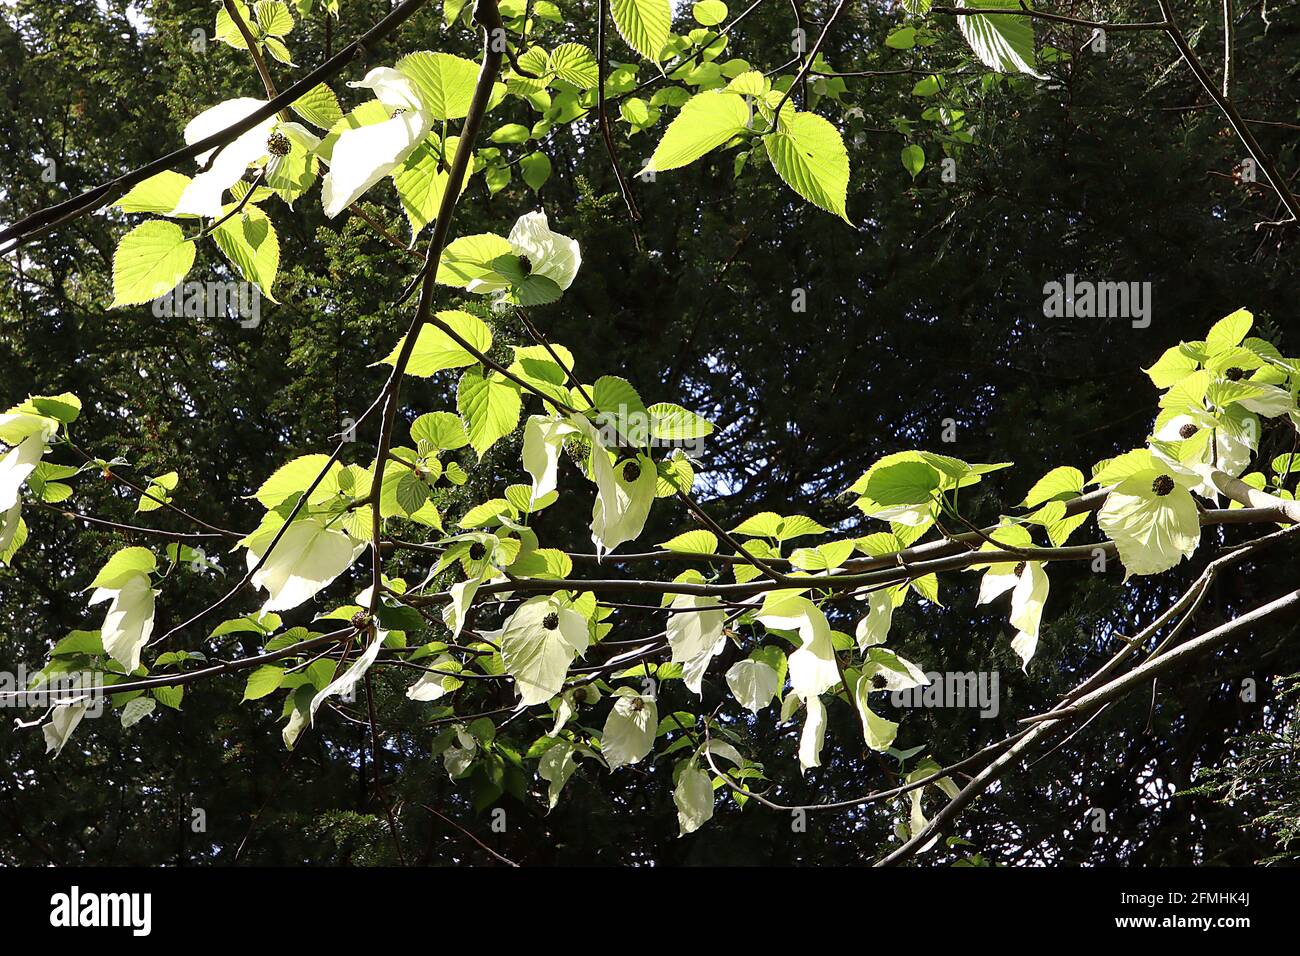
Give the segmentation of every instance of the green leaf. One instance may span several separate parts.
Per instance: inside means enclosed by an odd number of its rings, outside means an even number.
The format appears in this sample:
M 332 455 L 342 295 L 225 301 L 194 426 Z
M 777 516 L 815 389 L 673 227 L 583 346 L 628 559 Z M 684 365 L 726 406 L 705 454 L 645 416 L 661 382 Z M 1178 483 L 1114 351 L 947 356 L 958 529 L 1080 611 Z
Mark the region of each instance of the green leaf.
M 1065 500 L 1081 495 L 1084 485 L 1084 476 L 1078 469 L 1068 466 L 1054 468 L 1037 481 L 1027 494 L 1022 502 L 1022 506 L 1032 508 L 1050 500 L 1058 499 Z
M 923 148 L 915 144 L 910 144 L 901 149 L 900 160 L 903 166 L 909 173 L 914 180 L 924 168 L 926 158 Z
M 395 499 L 398 506 L 408 515 L 415 513 L 429 500 L 429 488 L 423 479 L 410 470 L 405 470 L 398 479 L 395 490 Z
M 630 414 L 645 412 L 646 408 L 641 398 L 633 386 L 624 379 L 617 376 L 602 376 L 592 386 L 592 398 L 597 409 L 603 412 Z
M 244 279 L 255 283 L 264 295 L 273 302 L 277 301 L 272 293 L 280 258 L 278 235 L 264 211 L 254 205 L 247 205 L 242 212 L 221 224 L 212 234 L 215 242 Z
M 470 368 L 461 378 L 457 394 L 457 406 L 466 424 L 466 431 L 471 445 L 481 458 L 496 441 L 513 431 L 517 424 L 521 409 L 521 401 L 517 387 L 495 373 L 486 377 L 480 368 Z
M 876 470 L 868 481 L 865 493 L 877 503 L 886 506 L 920 504 L 930 500 L 932 494 L 940 485 L 940 474 L 929 465 L 919 461 L 901 461 Z
M 520 144 L 526 142 L 529 138 L 529 128 L 517 123 L 508 123 L 498 128 L 488 137 L 490 141 L 500 144 Z
M 916 27 L 905 26 L 891 32 L 885 39 L 885 45 L 892 49 L 912 49 L 916 44 Z
M 478 73 L 478 66 L 474 62 L 451 54 L 423 51 L 406 55 L 397 61 L 396 68 L 413 82 L 422 105 L 426 111 L 438 120 L 464 118 L 468 113 Z
M 287 65 L 296 66 L 286 45 L 277 38 L 269 36 L 264 39 L 263 44 L 276 60 Z
M 731 530 L 731 534 L 749 537 L 757 537 L 776 538 L 780 532 L 782 520 L 781 516 L 773 512 L 762 512 L 743 521 Z
M 119 589 L 127 580 L 138 574 L 154 572 L 157 566 L 157 559 L 153 552 L 146 548 L 137 546 L 124 548 L 117 551 L 101 569 L 89 586 L 93 588 Z
M 194 244 L 186 239 L 180 227 L 173 223 L 151 219 L 125 235 L 119 243 L 114 258 L 113 278 L 114 298 L 111 307 L 144 303 L 170 291 L 183 279 L 193 265 L 195 254 Z
M 322 129 L 330 130 L 343 119 L 343 114 L 336 95 L 328 85 L 321 83 L 311 89 L 291 105 L 292 110 L 308 122 Z
M 427 444 L 431 450 L 454 450 L 465 446 L 469 441 L 462 420 L 456 415 L 449 412 L 432 412 L 419 416 L 412 424 L 410 429 L 412 441 Z
M 750 108 L 743 97 L 732 93 L 713 91 L 706 91 L 691 98 L 669 125 L 643 172 L 664 171 L 685 166 L 728 141 L 748 128 L 751 118 Z
M 521 175 L 525 182 L 534 192 L 538 192 L 552 174 L 552 164 L 550 160 L 544 153 L 536 152 L 523 158 L 519 163 Z
M 248 678 L 241 702 L 246 701 L 260 699 L 269 695 L 280 687 L 285 676 L 284 669 L 271 665 L 263 665 L 252 672 Z
M 461 237 L 449 244 L 444 251 L 437 271 L 437 283 L 463 288 L 473 280 L 497 275 L 498 260 L 515 256 L 508 240 L 489 233 Z
M 774 167 L 784 182 L 798 194 L 823 209 L 839 216 L 847 222 L 846 199 L 850 170 L 849 157 L 839 130 L 822 116 L 808 112 L 793 112 L 782 116 L 780 130 L 764 136 L 764 142 Z
M 50 657 L 68 656 L 84 654 L 89 655 L 104 655 L 105 651 L 102 644 L 100 631 L 78 630 L 73 630 L 56 644 L 50 653 Z
M 682 441 L 702 438 L 714 433 L 714 424 L 691 411 L 673 403 L 656 403 L 647 409 L 651 419 L 650 431 L 653 438 L 663 441 Z
M 598 67 L 594 56 L 587 47 L 576 43 L 565 43 L 556 47 L 549 56 L 548 69 L 560 79 L 584 90 L 594 88 L 598 81 Z
M 660 61 L 660 54 L 670 35 L 672 12 L 669 0 L 612 0 L 611 10 L 616 28 L 629 46 L 657 65 Z
M 190 177 L 167 169 L 139 183 L 113 205 L 125 212 L 141 212 L 156 213 L 165 215 L 175 208 L 182 194 L 191 181 Z
M 161 704 L 175 710 L 180 710 L 184 692 L 184 685 L 165 686 L 151 689 L 152 696 Z
M 723 23 L 726 19 L 728 12 L 727 5 L 721 0 L 700 0 L 693 5 L 692 14 L 696 22 L 706 27 L 711 27 Z
M 435 219 L 450 179 L 449 163 L 459 143 L 459 137 L 449 137 L 444 148 L 434 139 L 426 139 L 418 145 L 392 177 L 413 235 L 417 235 L 424 227 Z M 468 186 L 469 176 L 462 179 L 461 192 Z
M 1034 35 L 1032 23 L 1028 17 L 1011 15 L 980 15 L 957 16 L 959 28 L 979 60 L 991 68 L 1000 72 L 1021 72 L 1043 80 L 1047 78 L 1034 69 Z M 974 6 L 990 8 L 1021 9 L 1021 0 L 977 0 Z M 958 6 L 972 6 L 963 0 L 959 0 Z
M 660 542 L 658 546 L 673 552 L 690 554 L 709 555 L 717 553 L 718 539 L 713 533 L 702 529 L 697 529 L 680 534 L 665 542 Z
M 215 39 L 226 43 L 234 48 L 242 50 L 249 48 L 241 33 L 224 4 L 217 12 L 215 27 Z M 255 36 L 257 28 L 246 4 L 239 0 L 234 0 L 234 6 L 241 19 Z
M 1240 309 L 1230 315 L 1216 322 L 1207 335 L 1206 342 L 1206 352 L 1210 357 L 1240 344 L 1250 330 L 1253 324 L 1253 314 L 1244 309 Z
M 137 507 L 137 513 L 150 512 L 162 507 L 162 502 L 170 502 L 170 494 L 176 487 L 179 479 L 178 472 L 172 471 L 151 480 L 146 489 L 147 494 L 153 497 L 142 495 Z
M 330 456 L 323 454 L 312 454 L 294 459 L 282 466 L 263 482 L 254 496 L 266 509 L 273 509 L 295 495 L 302 493 L 307 489 L 326 466 Z M 322 491 L 329 482 L 329 474 L 318 485 L 313 498 L 322 497 Z M 343 469 L 337 461 L 330 465 L 330 474 L 336 474 Z
M 441 370 L 465 367 L 476 363 L 478 359 L 441 329 L 431 324 L 426 324 L 420 329 L 406 369 L 406 374 L 426 378 Z M 483 321 L 466 312 L 455 310 L 437 312 L 437 317 L 480 352 L 485 354 L 491 347 L 493 339 L 491 331 Z M 402 338 L 379 364 L 395 365 L 406 337 Z
M 258 23 L 266 34 L 274 36 L 283 36 L 291 32 L 294 26 L 294 20 L 285 3 L 275 0 L 260 0 L 256 3 L 255 10 Z

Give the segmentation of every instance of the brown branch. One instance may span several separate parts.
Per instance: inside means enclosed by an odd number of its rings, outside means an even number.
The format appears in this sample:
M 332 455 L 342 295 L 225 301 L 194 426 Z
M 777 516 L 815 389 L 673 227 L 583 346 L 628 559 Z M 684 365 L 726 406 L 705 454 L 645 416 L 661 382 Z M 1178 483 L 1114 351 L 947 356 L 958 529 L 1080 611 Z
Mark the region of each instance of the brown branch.
M 463 125 L 423 267 L 418 305 L 384 390 L 384 402 L 374 467 L 376 504 L 372 514 L 372 590 L 370 606 L 372 614 L 377 610 L 382 592 L 382 552 L 381 548 L 382 514 L 378 499 L 382 486 L 384 468 L 391 444 L 402 378 L 413 351 L 419 331 L 425 323 L 430 321 L 463 346 L 469 345 L 447 325 L 432 314 L 432 302 L 438 265 L 449 235 L 451 222 L 473 151 L 502 61 L 502 55 L 494 38 L 505 34 L 496 0 L 476 0 L 474 16 L 483 29 L 483 60 L 470 106 Z
M 598 120 L 602 137 L 623 199 L 633 224 L 641 222 L 641 215 L 618 159 L 607 115 L 605 90 L 607 66 L 606 37 L 606 25 L 608 0 L 598 0 L 597 11 L 597 53 L 598 81 L 597 86 Z

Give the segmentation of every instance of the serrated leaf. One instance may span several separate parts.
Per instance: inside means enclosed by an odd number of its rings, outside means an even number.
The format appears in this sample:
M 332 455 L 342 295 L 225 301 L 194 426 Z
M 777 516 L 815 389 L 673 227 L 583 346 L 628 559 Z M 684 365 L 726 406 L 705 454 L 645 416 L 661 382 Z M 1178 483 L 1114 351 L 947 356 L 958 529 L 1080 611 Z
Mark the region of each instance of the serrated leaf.
M 397 61 L 396 69 L 408 77 L 414 84 L 423 109 L 439 120 L 464 118 L 468 113 L 479 69 L 474 62 L 451 54 L 422 51 L 406 55 Z
M 550 52 L 548 67 L 558 78 L 584 90 L 593 88 L 597 85 L 598 71 L 596 59 L 587 47 L 576 43 L 563 43 Z
M 750 108 L 743 97 L 732 93 L 715 91 L 706 91 L 691 98 L 669 125 L 643 172 L 664 171 L 685 166 L 725 143 L 748 128 L 751 118 Z
M 711 555 L 717 553 L 718 539 L 713 533 L 702 529 L 697 529 L 680 534 L 666 541 L 659 543 L 659 547 L 678 553 L 706 555 Z
M 140 225 L 125 235 L 119 243 L 114 256 L 113 280 L 114 298 L 111 307 L 144 303 L 170 291 L 183 279 L 193 265 L 195 254 L 194 243 L 187 240 L 178 225 L 160 220 L 151 220 Z
M 1032 22 L 1029 17 L 1010 15 L 976 15 L 957 16 L 959 28 L 979 60 L 989 67 L 1000 72 L 1021 72 L 1040 79 L 1047 78 L 1035 70 L 1034 37 Z M 1021 9 L 1021 0 L 979 0 L 975 5 L 959 0 L 958 6 L 974 6 L 992 8 Z
M 413 422 L 410 429 L 412 440 L 417 443 L 426 442 L 430 448 L 436 450 L 454 450 L 465 446 L 469 441 L 463 422 L 458 416 L 449 412 L 433 412 L 422 415 Z
M 479 368 L 469 368 L 461 378 L 457 394 L 457 406 L 466 424 L 466 432 L 472 445 L 480 459 L 496 441 L 513 431 L 517 424 L 521 409 L 521 401 L 517 387 L 498 375 L 485 376 Z
M 328 85 L 321 83 L 304 94 L 290 106 L 294 111 L 309 123 L 323 129 L 330 130 L 343 119 L 343 114 L 336 95 Z
M 782 115 L 780 129 L 763 137 L 767 152 L 777 173 L 788 186 L 805 199 L 849 222 L 846 210 L 847 189 L 850 173 L 849 157 L 839 130 L 825 118 L 811 112 L 793 112 Z
M 1244 309 L 1240 309 L 1216 322 L 1207 335 L 1205 344 L 1208 356 L 1213 356 L 1228 349 L 1239 345 L 1253 326 L 1253 314 Z
M 900 162 L 914 180 L 924 168 L 926 159 L 923 148 L 915 144 L 909 144 L 900 151 Z
M 280 259 L 278 236 L 267 215 L 259 208 L 250 204 L 239 214 L 231 217 L 212 233 L 214 241 L 243 278 L 256 284 L 263 295 L 273 302 L 277 301 L 272 291 Z
M 441 370 L 459 368 L 475 364 L 479 360 L 441 329 L 431 324 L 426 324 L 420 329 L 405 370 L 406 374 L 426 378 Z M 491 331 L 484 322 L 469 313 L 457 310 L 437 312 L 438 318 L 481 353 L 486 353 L 491 347 L 493 339 Z M 404 337 L 379 364 L 395 365 L 404 341 Z
M 1037 481 L 1027 494 L 1022 502 L 1022 506 L 1032 508 L 1050 500 L 1072 498 L 1081 494 L 1085 483 L 1082 472 L 1070 466 L 1062 466 L 1053 469 Z
M 552 172 L 552 162 L 544 153 L 534 152 L 523 158 L 520 162 L 520 173 L 525 182 L 534 192 L 538 192 L 550 177 Z
M 113 205 L 127 213 L 142 212 L 166 214 L 176 207 L 182 194 L 191 181 L 190 177 L 170 170 L 166 170 L 139 183 Z
M 660 54 L 669 37 L 672 17 L 672 12 L 669 0 L 612 0 L 610 7 L 616 28 L 625 41 L 636 51 L 656 64 L 660 63 Z
M 246 701 L 260 699 L 269 695 L 281 686 L 285 676 L 285 672 L 282 668 L 271 665 L 263 665 L 252 672 L 248 677 L 241 702 Z

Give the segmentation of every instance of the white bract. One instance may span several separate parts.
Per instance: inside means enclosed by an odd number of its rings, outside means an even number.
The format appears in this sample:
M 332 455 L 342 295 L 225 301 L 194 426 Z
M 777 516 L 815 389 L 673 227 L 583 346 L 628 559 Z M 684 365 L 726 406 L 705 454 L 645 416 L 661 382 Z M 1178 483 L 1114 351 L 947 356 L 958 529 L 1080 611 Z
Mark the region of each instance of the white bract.
M 830 626 L 824 614 L 808 599 L 800 596 L 771 596 L 756 620 L 769 629 L 799 632 L 803 644 L 788 657 L 789 678 L 794 692 L 806 700 L 830 689 L 841 681 L 835 659 Z
M 691 595 L 678 595 L 673 599 L 667 629 L 668 642 L 672 652 L 671 663 L 684 663 L 695 659 L 716 645 L 726 619 L 726 613 L 714 598 Z
M 562 606 L 554 598 L 543 596 L 524 601 L 504 626 L 499 641 L 502 661 L 506 671 L 514 678 L 520 706 L 529 706 L 547 701 L 559 693 L 574 658 L 587 650 L 589 639 L 588 622 L 581 614 Z
M 525 214 L 517 220 L 508 237 L 512 252 L 525 262 L 524 274 L 542 276 L 551 280 L 564 292 L 571 285 L 581 264 L 580 248 L 576 240 L 550 230 L 546 213 L 538 211 Z M 483 294 L 505 291 L 511 286 L 510 280 L 496 272 L 473 280 L 466 286 L 467 291 Z
M 46 744 L 46 753 L 53 751 L 53 756 L 57 757 L 89 709 L 89 703 L 77 702 L 54 706 L 48 722 L 41 727 Z
M 592 525 L 592 540 L 599 556 L 639 536 L 643 529 L 655 497 L 658 480 L 655 464 L 649 456 L 640 453 L 635 460 L 636 477 L 630 482 L 627 478 L 632 462 L 622 463 L 617 467 L 611 461 L 595 427 L 584 416 L 574 415 L 569 419 L 592 444 L 591 462 L 598 493 L 593 508 Z
M 0 415 L 0 439 L 12 446 L 0 456 L 0 511 L 9 512 L 18 502 L 21 487 L 39 463 L 44 454 L 46 442 L 58 431 L 59 423 L 55 419 L 18 412 Z
M 905 593 L 905 589 L 887 588 L 869 593 L 866 598 L 868 605 L 868 613 L 857 622 L 855 636 L 859 649 L 865 650 L 869 647 L 883 644 L 887 640 L 892 621 L 892 616 L 900 595 Z
M 280 121 L 274 113 L 239 135 L 227 145 L 205 151 L 195 158 L 201 167 L 212 157 L 210 164 L 187 184 L 175 206 L 167 215 L 219 218 L 224 212 L 224 196 L 244 175 L 248 168 L 260 162 L 273 160 L 267 145 L 273 134 L 280 134 L 309 150 L 319 147 L 320 139 L 299 123 Z M 202 112 L 188 123 L 183 134 L 187 145 L 193 145 L 247 118 L 268 104 L 265 100 L 243 97 L 224 101 Z
M 682 763 L 673 796 L 678 811 L 679 837 L 696 831 L 714 815 L 714 791 L 709 774 L 698 766 L 694 759 Z
M 330 159 L 330 168 L 322 183 L 322 201 L 327 218 L 335 217 L 407 159 L 433 127 L 433 117 L 422 105 L 412 82 L 397 70 L 380 66 L 370 71 L 363 80 L 348 85 L 371 89 L 382 104 L 395 114 L 383 122 L 343 130 L 334 146 Z
M 548 782 L 548 808 L 553 809 L 557 803 L 562 789 L 570 777 L 577 768 L 576 749 L 570 741 L 560 740 L 545 751 L 538 763 L 538 774 Z
M 601 751 L 611 771 L 623 766 L 637 763 L 652 751 L 658 725 L 657 706 L 653 696 L 640 694 L 629 688 L 619 688 L 615 693 L 615 701 L 603 729 L 601 740 Z
M 365 650 L 346 671 L 314 696 L 310 704 L 309 713 L 311 722 L 314 726 L 314 717 L 320 705 L 329 698 L 336 696 L 347 697 L 352 695 L 357 684 L 375 662 L 388 634 L 385 630 L 376 628 L 373 638 Z
M 869 695 L 875 688 L 871 675 L 864 671 L 855 688 L 854 700 L 862 722 L 865 740 L 870 748 L 877 751 L 887 750 L 893 743 L 899 725 L 876 714 L 869 706 Z
M 522 452 L 522 464 L 533 480 L 530 492 L 530 506 L 555 489 L 557 484 L 558 460 L 565 438 L 578 430 L 573 425 L 562 419 L 536 415 L 529 417 L 524 429 Z
M 726 681 L 730 690 L 740 704 L 755 714 L 769 705 L 780 689 L 778 672 L 768 664 L 758 660 L 748 659 L 734 663 L 726 674 Z
M 152 634 L 154 623 L 156 591 L 152 589 L 150 576 L 145 571 L 129 574 L 117 587 L 99 587 L 91 594 L 89 605 L 110 601 L 109 609 L 101 628 L 101 639 L 105 651 L 129 673 L 134 672 L 140 665 L 141 652 Z
M 1012 647 L 1021 659 L 1024 669 L 1035 652 L 1039 636 L 1042 614 L 1049 590 L 1049 580 L 1043 568 L 1043 562 L 1023 561 L 1018 564 L 1004 563 L 991 566 L 984 574 L 977 603 L 986 605 L 1008 591 L 1012 591 L 1010 623 L 1017 628 L 1017 634 L 1012 640 Z
M 262 613 L 293 609 L 316 595 L 348 568 L 365 547 L 365 543 L 354 539 L 345 532 L 329 528 L 322 519 L 312 517 L 295 521 L 284 534 L 263 566 L 252 575 L 253 585 L 268 590 L 268 597 L 262 608 Z M 261 540 L 249 543 L 247 557 L 248 568 L 253 569 L 265 553 L 273 536 L 262 536 Z
M 1199 476 L 1179 469 L 1150 456 L 1142 467 L 1135 469 L 1111 491 L 1098 515 L 1098 525 L 1116 545 L 1128 576 L 1160 573 L 1177 565 L 1183 558 L 1190 557 L 1199 545 L 1201 530 L 1197 505 L 1190 492 L 1200 481 Z
M 824 744 L 827 715 L 825 705 L 816 694 L 801 698 L 807 708 L 807 714 L 801 734 L 798 755 L 801 771 L 805 773 L 810 769 L 821 765 L 820 754 Z

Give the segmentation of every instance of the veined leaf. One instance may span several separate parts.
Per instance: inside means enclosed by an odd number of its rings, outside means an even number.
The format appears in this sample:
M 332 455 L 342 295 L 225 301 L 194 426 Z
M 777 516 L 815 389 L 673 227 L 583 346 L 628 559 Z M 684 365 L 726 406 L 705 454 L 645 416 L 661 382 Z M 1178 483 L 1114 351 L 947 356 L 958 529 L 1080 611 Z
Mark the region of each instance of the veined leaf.
M 725 92 L 707 91 L 695 96 L 685 104 L 679 114 L 669 125 L 643 172 L 664 171 L 685 166 L 725 143 L 748 128 L 751 120 L 750 108 L 743 96 Z
M 779 130 L 764 136 L 764 143 L 774 167 L 784 182 L 805 199 L 849 222 L 846 210 L 847 189 L 850 173 L 849 157 L 839 130 L 822 116 L 808 112 L 794 112 L 783 115 Z
M 111 307 L 143 303 L 152 300 L 174 288 L 190 270 L 195 256 L 194 243 L 186 239 L 180 227 L 173 223 L 151 219 L 125 235 L 119 243 L 114 258 L 113 278 L 114 298 Z
M 669 0 L 612 0 L 611 11 L 616 28 L 625 41 L 635 50 L 656 64 L 660 63 L 660 54 L 669 37 L 672 17 L 672 12 Z

